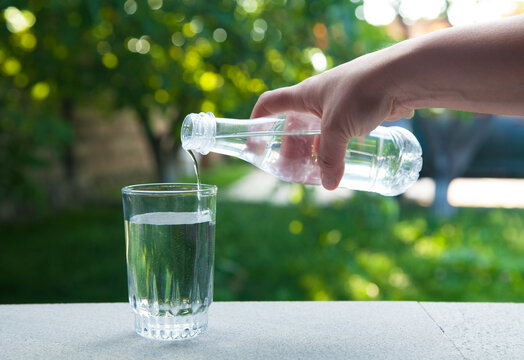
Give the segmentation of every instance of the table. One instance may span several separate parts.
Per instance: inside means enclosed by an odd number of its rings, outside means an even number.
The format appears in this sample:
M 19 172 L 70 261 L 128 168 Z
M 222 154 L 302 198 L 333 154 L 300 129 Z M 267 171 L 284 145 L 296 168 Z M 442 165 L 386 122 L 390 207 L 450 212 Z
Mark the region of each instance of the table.
M 194 339 L 174 342 L 151 341 L 135 335 L 132 309 L 127 303 L 57 304 L 41 305 L 0 305 L 0 359 L 418 359 L 524 359 L 524 304 L 506 303 L 444 303 L 422 302 L 219 302 L 212 305 L 209 317 L 209 326 L 206 333 Z

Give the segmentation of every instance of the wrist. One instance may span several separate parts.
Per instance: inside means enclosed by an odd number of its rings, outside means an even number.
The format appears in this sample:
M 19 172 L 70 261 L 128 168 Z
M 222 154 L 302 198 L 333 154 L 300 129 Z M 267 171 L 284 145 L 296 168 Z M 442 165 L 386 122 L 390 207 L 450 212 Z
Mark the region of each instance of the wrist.
M 399 43 L 385 49 L 384 59 L 387 59 L 384 68 L 386 82 L 385 87 L 386 91 L 392 99 L 395 106 L 407 109 L 417 109 L 429 107 L 426 101 L 428 98 L 428 90 L 424 87 L 424 83 L 419 69 L 426 66 L 421 59 L 424 47 L 419 40 L 411 39 Z

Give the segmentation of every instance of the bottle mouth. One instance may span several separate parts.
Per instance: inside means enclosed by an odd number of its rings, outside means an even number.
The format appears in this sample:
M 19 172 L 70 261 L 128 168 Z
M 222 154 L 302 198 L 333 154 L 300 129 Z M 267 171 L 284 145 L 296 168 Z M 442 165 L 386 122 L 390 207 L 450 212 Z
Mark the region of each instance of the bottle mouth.
M 216 127 L 216 123 L 214 114 L 210 112 L 206 113 L 200 112 L 202 113 L 192 113 L 187 115 L 182 123 L 181 132 L 181 139 L 183 150 L 194 150 L 204 155 L 208 154 L 215 142 Z

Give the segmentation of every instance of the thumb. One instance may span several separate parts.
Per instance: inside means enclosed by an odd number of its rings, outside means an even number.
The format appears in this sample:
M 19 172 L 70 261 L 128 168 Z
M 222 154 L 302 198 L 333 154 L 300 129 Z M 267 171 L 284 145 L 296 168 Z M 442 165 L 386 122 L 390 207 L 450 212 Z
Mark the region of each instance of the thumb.
M 320 137 L 317 160 L 320 168 L 322 184 L 327 190 L 333 190 L 338 187 L 344 173 L 345 165 L 344 159 L 350 138 L 349 132 L 339 128 L 340 122 L 332 121 L 333 117 L 328 115 L 323 121 L 325 121 Z
M 255 118 L 260 117 L 287 112 L 287 111 L 308 112 L 320 117 L 317 111 L 315 111 L 310 99 L 312 98 L 306 88 L 304 82 L 293 86 L 281 88 L 265 92 L 260 96 L 251 113 L 251 118 Z

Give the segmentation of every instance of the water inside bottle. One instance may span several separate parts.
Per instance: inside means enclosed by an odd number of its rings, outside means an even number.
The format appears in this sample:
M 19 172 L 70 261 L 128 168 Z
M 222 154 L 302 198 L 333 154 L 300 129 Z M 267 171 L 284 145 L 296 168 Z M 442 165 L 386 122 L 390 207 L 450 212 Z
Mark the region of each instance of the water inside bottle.
M 284 181 L 291 182 L 317 185 L 321 183 L 320 172 L 317 159 L 319 136 L 320 131 L 316 129 L 309 129 L 301 126 L 300 130 L 284 129 L 284 122 L 278 122 L 270 129 L 252 129 L 248 132 L 231 134 L 216 137 L 214 149 L 224 154 L 236 156 L 250 163 Z M 352 138 L 345 157 L 346 167 L 341 185 L 354 189 L 367 190 L 373 186 L 372 182 L 376 173 L 377 157 L 382 149 L 382 140 L 372 137 L 368 137 L 364 139 Z
M 255 136 L 235 136 L 221 137 L 216 139 L 215 149 L 220 149 L 221 154 L 234 155 L 248 162 L 284 181 L 289 182 L 319 185 L 321 181 L 317 157 L 317 149 L 319 138 L 318 134 L 313 135 L 306 132 L 274 132 L 266 135 L 262 134 Z M 339 186 L 355 190 L 372 191 L 384 194 L 391 195 L 398 191 L 397 188 L 391 188 L 397 175 L 400 164 L 399 149 L 394 145 L 392 137 L 380 133 L 381 130 L 376 130 L 373 135 L 362 138 L 354 138 L 350 140 L 345 157 L 345 170 Z

